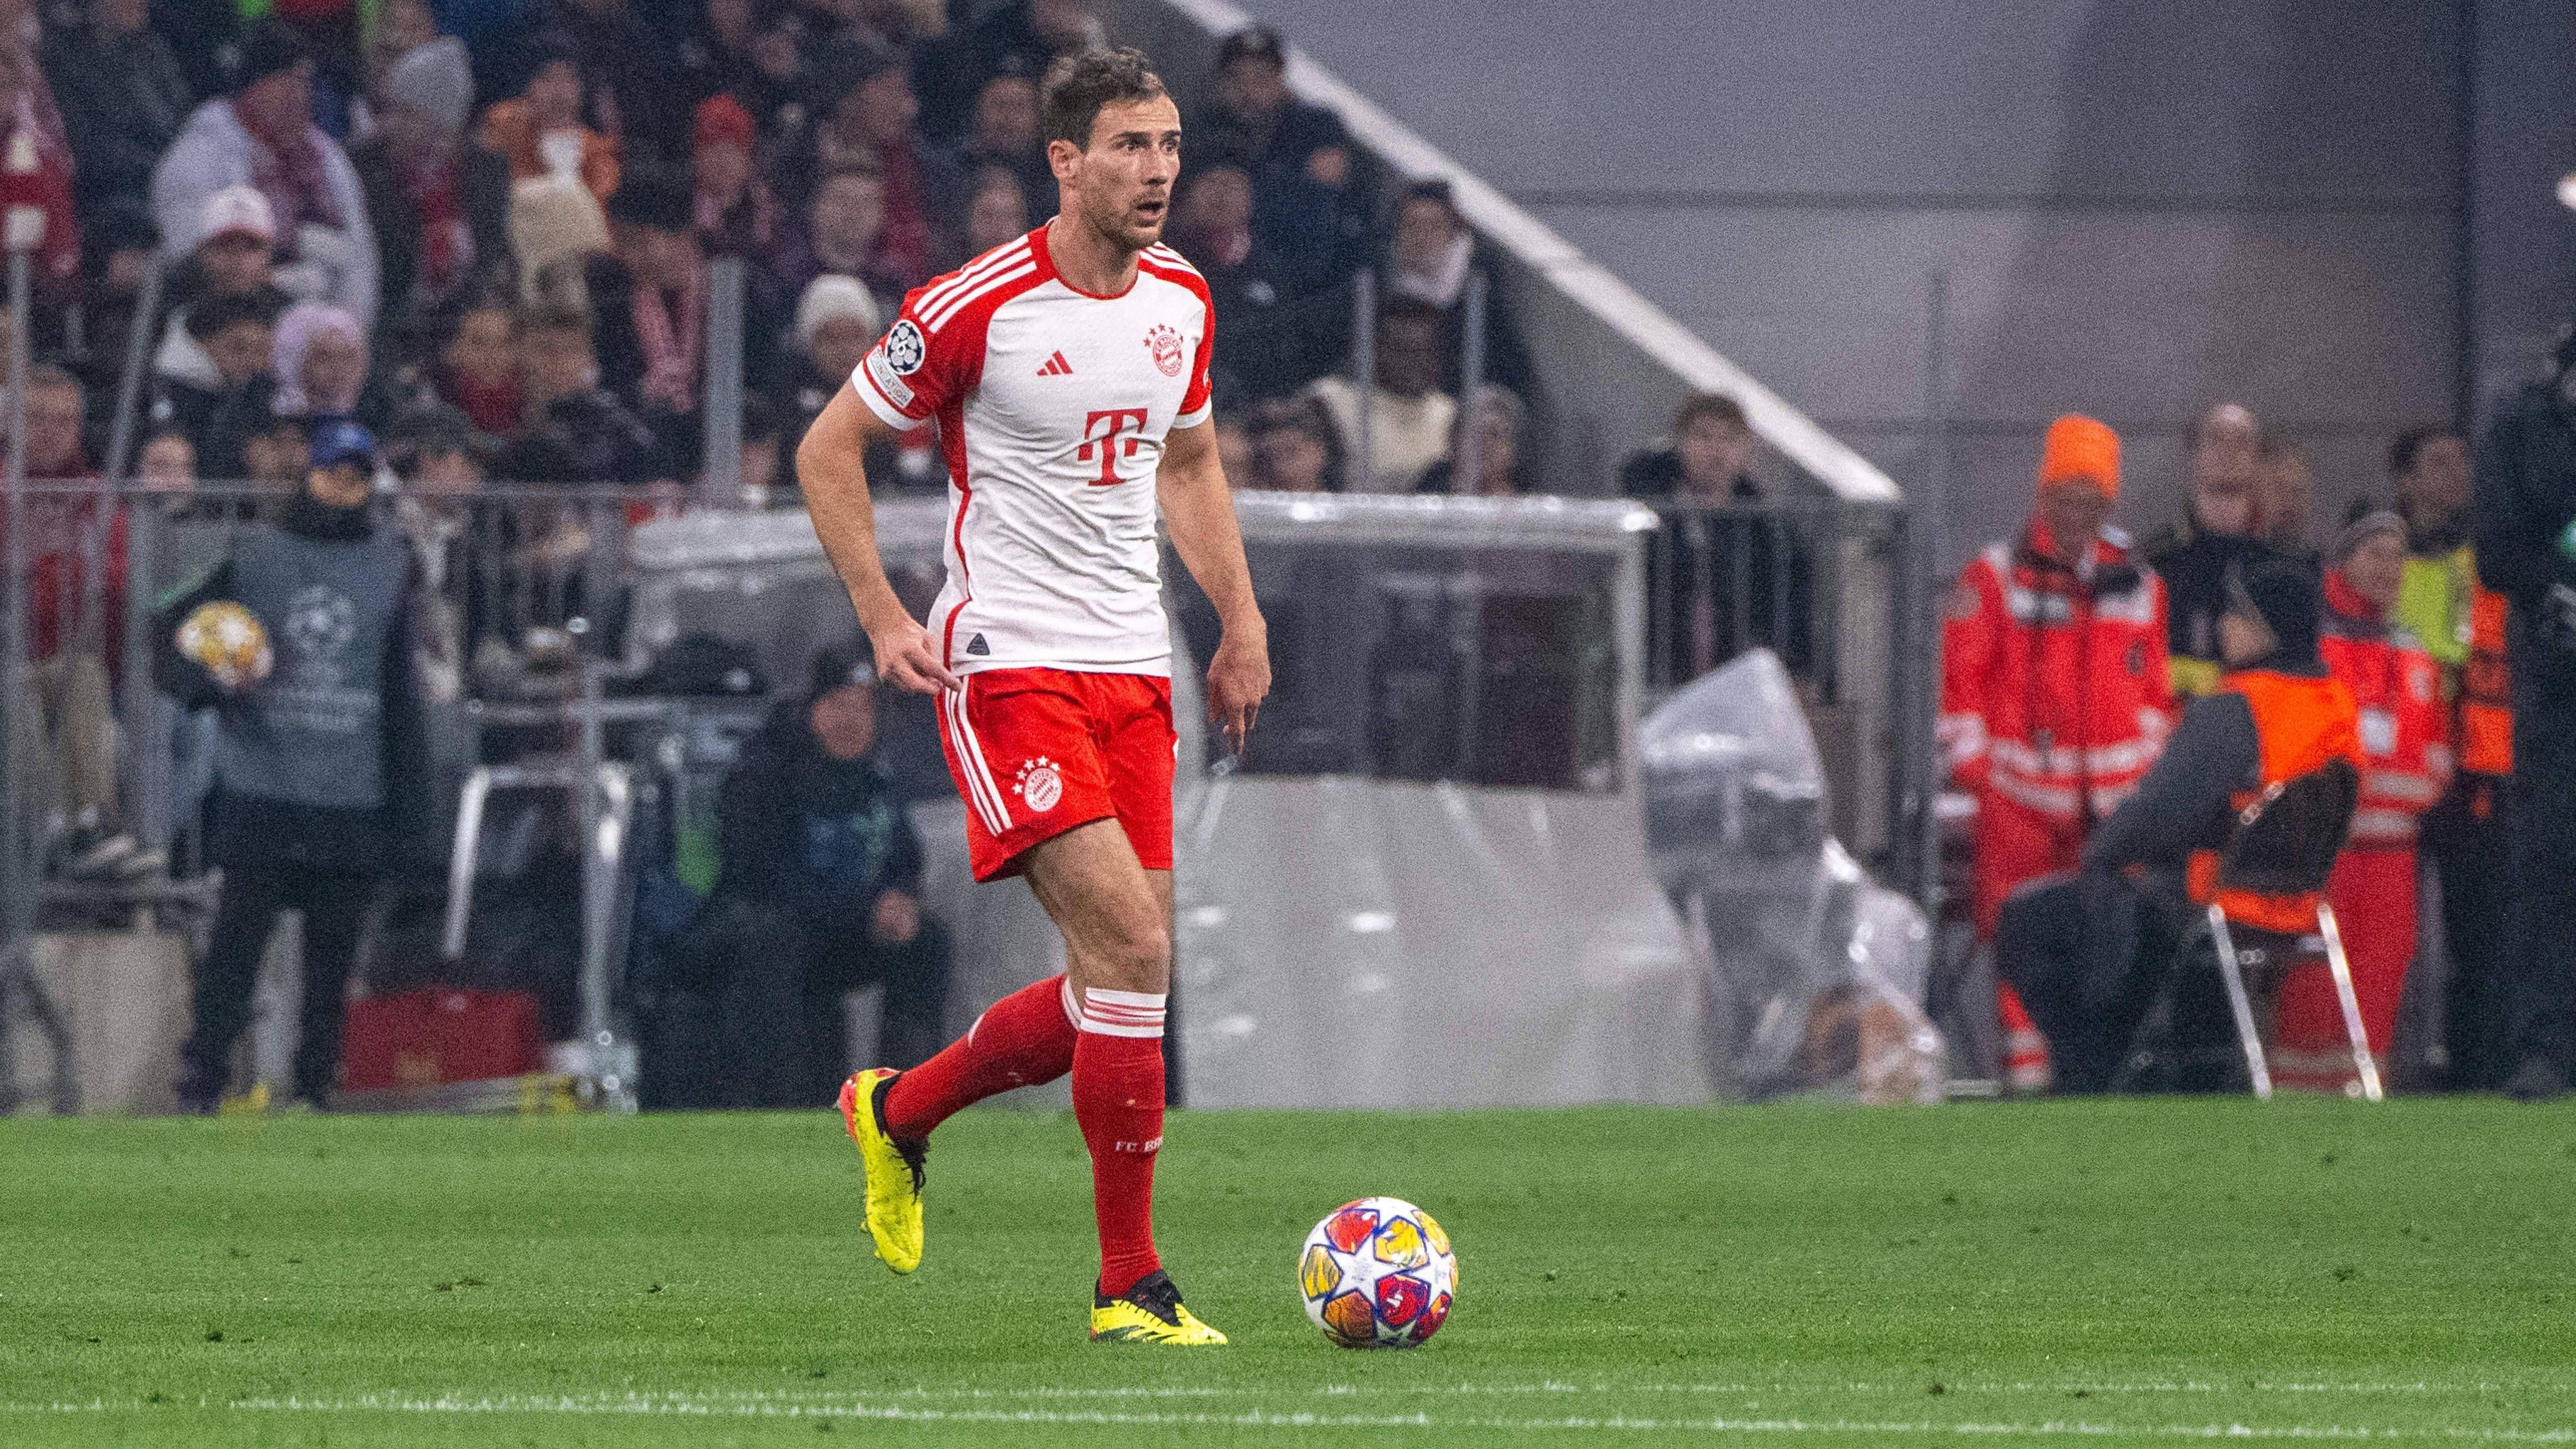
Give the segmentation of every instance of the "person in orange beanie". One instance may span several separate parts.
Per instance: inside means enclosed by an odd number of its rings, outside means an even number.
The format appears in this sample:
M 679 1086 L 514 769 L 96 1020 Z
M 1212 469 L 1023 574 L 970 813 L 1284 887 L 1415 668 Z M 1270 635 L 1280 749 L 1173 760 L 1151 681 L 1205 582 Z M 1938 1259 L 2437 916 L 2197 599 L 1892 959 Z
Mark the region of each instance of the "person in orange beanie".
M 1991 543 L 1962 573 L 1944 619 L 1939 734 L 1953 787 L 1975 796 L 1973 914 L 1980 943 L 1991 943 L 2003 900 L 2026 881 L 2075 868 L 2087 832 L 2132 792 L 2163 746 L 2173 709 L 2166 663 L 2166 606 L 2162 582 L 2143 566 L 2126 535 L 2106 524 L 2120 484 L 2120 443 L 2112 428 L 2088 416 L 2068 413 L 2051 424 L 2043 444 L 2034 514 L 2018 539 Z M 2049 1076 L 2046 1044 L 2008 985 L 1998 990 L 2008 1084 L 2016 1091 L 2044 1091 Z

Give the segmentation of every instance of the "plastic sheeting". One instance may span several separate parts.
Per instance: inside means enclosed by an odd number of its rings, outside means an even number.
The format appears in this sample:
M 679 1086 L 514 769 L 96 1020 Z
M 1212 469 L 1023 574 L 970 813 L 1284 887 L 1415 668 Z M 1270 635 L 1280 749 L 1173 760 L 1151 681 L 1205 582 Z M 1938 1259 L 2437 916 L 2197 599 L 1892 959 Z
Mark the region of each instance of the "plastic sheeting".
M 1714 1085 L 1731 1100 L 1759 1100 L 1797 1092 L 1831 1093 L 1873 1102 L 1937 1102 L 1945 1085 L 1945 1045 L 1920 1008 L 1932 945 L 1928 925 L 1912 901 L 1876 885 L 1827 832 L 1825 788 L 1817 751 L 1787 673 L 1773 655 L 1757 649 L 1676 694 L 1638 727 L 1649 846 L 1655 874 L 1680 907 L 1708 958 L 1707 1026 Z
M 1634 798 L 1355 779 L 1234 777 L 1212 783 L 1183 822 L 1178 880 L 1179 1034 L 1188 1098 L 1193 1106 L 1415 1107 L 1705 1101 L 1711 1092 L 1702 1056 L 1700 978 L 1672 908 L 1653 885 Z

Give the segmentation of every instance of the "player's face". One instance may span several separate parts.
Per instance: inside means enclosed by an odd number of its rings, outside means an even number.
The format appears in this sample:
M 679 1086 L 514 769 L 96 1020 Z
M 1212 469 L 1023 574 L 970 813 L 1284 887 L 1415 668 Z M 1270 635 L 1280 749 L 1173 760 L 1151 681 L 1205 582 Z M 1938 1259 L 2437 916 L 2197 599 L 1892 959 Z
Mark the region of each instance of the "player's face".
M 1121 243 L 1128 251 L 1140 251 L 1160 240 L 1179 166 L 1181 131 L 1177 108 L 1167 96 L 1105 105 L 1093 123 L 1089 146 L 1078 152 L 1062 141 L 1050 144 L 1050 161 L 1082 218 L 1098 232 Z

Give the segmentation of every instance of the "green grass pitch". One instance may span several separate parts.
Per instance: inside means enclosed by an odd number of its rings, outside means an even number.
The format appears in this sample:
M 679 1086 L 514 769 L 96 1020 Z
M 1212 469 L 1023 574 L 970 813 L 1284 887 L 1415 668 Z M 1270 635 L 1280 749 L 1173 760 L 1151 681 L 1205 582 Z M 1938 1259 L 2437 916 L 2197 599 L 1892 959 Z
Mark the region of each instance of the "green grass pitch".
M 0 1445 L 706 1445 L 840 1442 L 1160 1444 L 1769 1442 L 1783 1444 L 2228 1438 L 2576 1442 L 2576 1113 L 2482 1101 L 2209 1100 L 1870 1110 L 1835 1108 L 1396 1114 L 1174 1113 L 1161 1169 L 1161 1238 L 1179 1283 L 1234 1346 L 1205 1352 L 1090 1346 L 1082 1336 L 1092 1250 L 1086 1163 L 1066 1117 L 978 1110 L 944 1128 L 932 1160 L 928 1262 L 899 1281 L 870 1258 L 857 1218 L 858 1164 L 832 1113 L 615 1119 L 0 1122 Z M 1303 1318 L 1291 1281 L 1299 1240 L 1327 1208 L 1373 1191 L 1416 1199 L 1452 1230 L 1463 1266 L 1457 1312 L 1419 1352 L 1363 1354 L 1330 1348 Z

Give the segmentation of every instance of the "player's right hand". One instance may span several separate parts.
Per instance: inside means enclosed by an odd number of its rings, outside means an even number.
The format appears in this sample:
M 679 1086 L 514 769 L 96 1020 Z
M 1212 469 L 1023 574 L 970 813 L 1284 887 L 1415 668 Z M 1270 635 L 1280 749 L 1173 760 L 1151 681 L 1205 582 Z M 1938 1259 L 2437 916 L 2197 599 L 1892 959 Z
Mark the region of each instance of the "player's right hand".
M 919 623 L 906 617 L 869 634 L 879 678 L 907 691 L 926 694 L 962 688 L 962 681 L 945 666 L 926 629 Z

